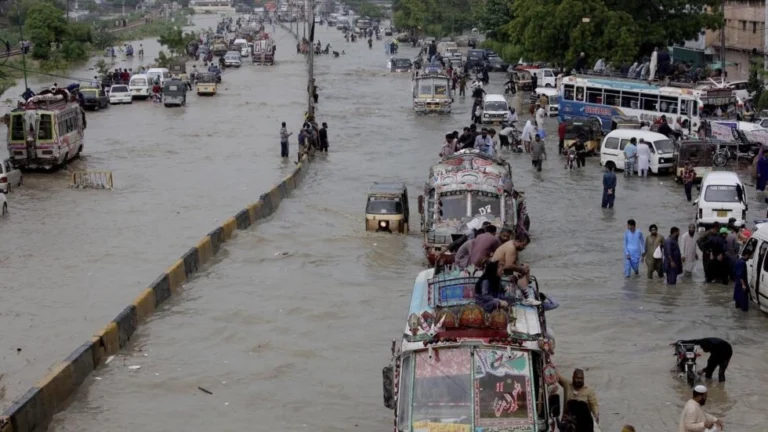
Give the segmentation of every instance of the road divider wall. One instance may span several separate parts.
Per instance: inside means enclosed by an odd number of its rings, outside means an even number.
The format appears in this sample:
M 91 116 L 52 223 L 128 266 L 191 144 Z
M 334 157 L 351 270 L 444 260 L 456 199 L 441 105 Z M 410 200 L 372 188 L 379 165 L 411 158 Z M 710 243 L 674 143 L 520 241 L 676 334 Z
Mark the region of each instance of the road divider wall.
M 126 345 L 141 323 L 182 288 L 184 284 L 219 252 L 222 245 L 233 237 L 237 230 L 245 230 L 274 213 L 282 201 L 300 184 L 308 170 L 309 158 L 304 156 L 293 172 L 268 192 L 261 195 L 258 201 L 241 210 L 210 232 L 169 267 L 109 323 L 76 349 L 60 363 L 49 370 L 47 375 L 13 403 L 0 417 L 0 432 L 39 432 L 45 430 L 54 415 L 64 409 L 69 399 L 90 373 L 99 367 L 106 358 L 117 353 Z
M 280 21 L 278 21 L 278 25 L 290 33 L 298 40 L 300 39 L 299 35 L 298 34 L 298 30 L 295 30 L 290 26 L 294 23 L 287 23 Z

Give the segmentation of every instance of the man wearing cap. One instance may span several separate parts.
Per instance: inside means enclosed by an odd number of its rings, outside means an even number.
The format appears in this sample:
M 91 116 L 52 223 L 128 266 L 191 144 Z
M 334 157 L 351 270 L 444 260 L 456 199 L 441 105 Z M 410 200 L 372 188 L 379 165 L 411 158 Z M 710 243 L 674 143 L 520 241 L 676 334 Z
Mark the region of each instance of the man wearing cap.
M 715 417 L 704 412 L 702 408 L 706 403 L 707 397 L 707 388 L 702 385 L 697 385 L 693 390 L 693 398 L 687 401 L 682 412 L 680 419 L 678 432 L 702 432 L 716 425 L 722 430 L 723 428 L 723 422 Z

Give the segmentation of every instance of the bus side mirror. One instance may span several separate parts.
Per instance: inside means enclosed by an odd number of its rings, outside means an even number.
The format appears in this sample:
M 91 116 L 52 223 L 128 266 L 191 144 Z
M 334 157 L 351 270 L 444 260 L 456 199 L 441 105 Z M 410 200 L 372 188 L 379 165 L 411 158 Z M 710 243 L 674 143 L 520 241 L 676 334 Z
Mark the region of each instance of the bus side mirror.
M 418 210 L 420 214 L 423 214 L 424 210 L 424 197 L 423 195 L 419 195 L 418 198 Z
M 394 410 L 395 409 L 394 386 L 394 367 L 391 365 L 383 368 L 382 372 L 383 384 L 383 392 L 384 404 L 386 408 Z

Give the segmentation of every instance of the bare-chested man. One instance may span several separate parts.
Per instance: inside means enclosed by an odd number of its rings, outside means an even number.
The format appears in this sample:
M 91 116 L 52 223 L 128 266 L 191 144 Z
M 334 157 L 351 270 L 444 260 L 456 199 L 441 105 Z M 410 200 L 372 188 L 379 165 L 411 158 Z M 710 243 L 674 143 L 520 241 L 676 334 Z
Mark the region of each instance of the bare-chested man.
M 491 260 L 495 261 L 504 262 L 505 274 L 517 276 L 517 286 L 526 295 L 526 303 L 533 305 L 540 304 L 529 290 L 529 282 L 530 268 L 528 264 L 523 264 L 519 262 L 519 254 L 530 242 L 529 236 L 524 233 L 520 233 L 516 238 L 501 245 L 495 252 Z

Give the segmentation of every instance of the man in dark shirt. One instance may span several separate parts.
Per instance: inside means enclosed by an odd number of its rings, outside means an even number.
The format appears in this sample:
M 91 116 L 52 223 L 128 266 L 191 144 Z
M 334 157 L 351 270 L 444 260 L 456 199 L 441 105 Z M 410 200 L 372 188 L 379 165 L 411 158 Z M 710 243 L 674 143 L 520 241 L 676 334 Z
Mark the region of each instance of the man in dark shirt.
M 707 379 L 711 379 L 715 368 L 719 367 L 718 376 L 719 382 L 725 382 L 725 371 L 733 354 L 732 347 L 728 342 L 722 339 L 713 337 L 693 340 L 680 341 L 682 343 L 698 345 L 705 352 L 710 354 L 706 368 L 698 373 L 704 374 Z
M 476 266 L 481 266 L 487 261 L 501 244 L 501 240 L 496 235 L 496 228 L 494 225 L 490 225 L 485 228 L 486 232 L 475 238 L 470 253 L 470 263 Z
M 729 280 L 729 268 L 726 253 L 727 246 L 724 234 L 728 233 L 728 228 L 720 228 L 717 235 L 710 236 L 707 242 L 707 246 L 710 253 L 711 254 L 709 263 L 710 267 L 710 274 L 706 282 L 720 281 L 725 285 L 727 285 Z
M 702 263 L 705 275 L 705 281 L 710 282 L 714 279 L 713 272 L 712 259 L 710 258 L 712 254 L 712 245 L 709 240 L 718 236 L 720 228 L 719 222 L 715 222 L 712 227 L 697 238 L 697 244 L 702 253 Z
M 320 149 L 321 152 L 326 152 L 327 154 L 328 148 L 328 140 L 327 127 L 328 127 L 326 122 L 322 122 L 322 127 L 319 131 Z
M 578 138 L 574 146 L 576 152 L 577 164 L 577 168 L 585 167 L 586 159 L 586 146 L 582 138 Z

